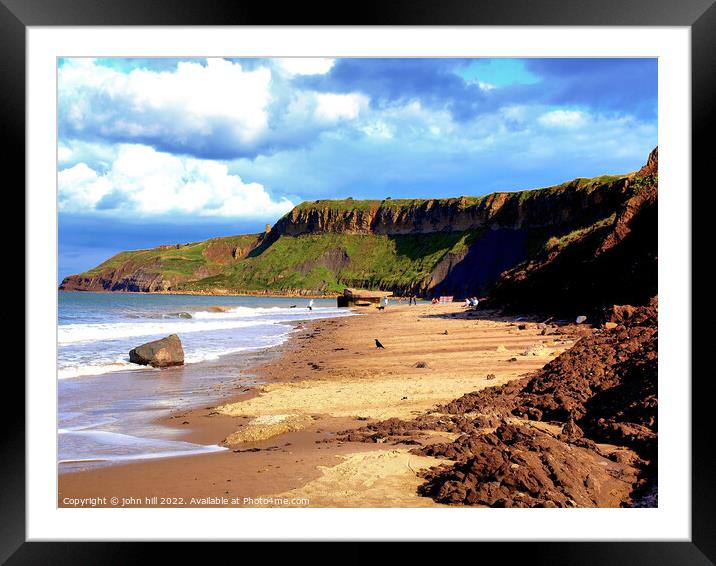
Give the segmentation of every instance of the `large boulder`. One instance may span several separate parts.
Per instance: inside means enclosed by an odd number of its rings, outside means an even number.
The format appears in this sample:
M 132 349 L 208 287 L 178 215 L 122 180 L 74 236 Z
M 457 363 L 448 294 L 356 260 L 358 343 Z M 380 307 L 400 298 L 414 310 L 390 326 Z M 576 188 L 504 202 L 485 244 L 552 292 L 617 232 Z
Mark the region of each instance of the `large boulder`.
M 143 344 L 133 349 L 129 353 L 130 362 L 155 367 L 166 367 L 180 365 L 184 365 L 184 353 L 180 339 L 175 333 L 162 339 Z

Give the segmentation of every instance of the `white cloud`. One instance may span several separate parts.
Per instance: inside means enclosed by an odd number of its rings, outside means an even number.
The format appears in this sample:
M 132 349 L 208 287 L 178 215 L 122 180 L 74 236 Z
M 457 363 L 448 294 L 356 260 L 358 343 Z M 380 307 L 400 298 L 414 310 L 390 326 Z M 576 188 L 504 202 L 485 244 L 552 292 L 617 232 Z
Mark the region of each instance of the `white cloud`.
M 128 73 L 121 72 L 87 59 L 69 59 L 59 70 L 60 122 L 76 135 L 92 133 L 97 137 L 113 139 L 151 141 L 160 146 L 192 147 L 222 143 L 239 147 L 250 146 L 268 130 L 268 106 L 270 102 L 271 69 L 264 67 L 245 71 L 240 64 L 220 59 L 208 59 L 205 65 L 193 62 L 179 62 L 175 71 L 156 71 L 138 68 Z
M 541 124 L 548 127 L 569 128 L 573 128 L 581 126 L 586 123 L 586 117 L 582 112 L 570 110 L 552 110 L 541 115 L 538 120 Z
M 109 214 L 125 215 L 129 214 L 154 215 L 173 213 L 220 217 L 255 218 L 273 217 L 285 213 L 293 207 L 293 203 L 286 199 L 274 200 L 260 183 L 244 183 L 238 175 L 230 174 L 226 165 L 215 161 L 180 157 L 157 151 L 147 146 L 126 144 L 120 146 L 117 158 L 106 173 L 98 173 L 82 162 L 59 172 L 59 190 L 60 210 L 69 212 L 105 211 Z
M 298 75 L 315 75 L 328 73 L 334 65 L 335 60 L 331 58 L 311 57 L 295 57 L 291 58 L 278 58 L 274 60 L 281 71 L 291 76 Z
M 72 159 L 73 155 L 71 148 L 64 144 L 60 142 L 57 148 L 57 159 L 60 164 L 64 164 L 68 162 Z
M 330 122 L 342 120 L 351 120 L 357 118 L 361 111 L 367 108 L 369 103 L 369 98 L 363 94 L 359 93 L 340 94 L 328 93 L 318 93 L 315 95 L 317 104 L 315 111 L 315 117 L 319 120 Z
M 111 191 L 111 185 L 107 179 L 100 176 L 83 162 L 70 168 L 60 171 L 58 175 L 58 182 L 60 198 L 60 209 L 64 209 L 64 203 L 72 203 L 72 208 L 80 210 L 93 209 L 101 199 Z
M 395 129 L 389 124 L 381 120 L 377 120 L 366 124 L 360 130 L 369 137 L 383 139 L 391 139 L 394 137 Z

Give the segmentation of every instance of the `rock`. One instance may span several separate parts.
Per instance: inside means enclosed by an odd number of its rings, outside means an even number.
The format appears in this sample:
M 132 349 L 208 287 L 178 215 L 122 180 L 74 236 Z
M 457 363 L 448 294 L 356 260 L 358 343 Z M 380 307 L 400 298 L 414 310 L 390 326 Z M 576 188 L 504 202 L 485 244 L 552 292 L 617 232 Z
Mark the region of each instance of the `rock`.
M 611 330 L 617 327 L 619 325 L 615 322 L 608 322 L 604 323 L 604 328 L 608 330 Z
M 184 364 L 184 353 L 180 339 L 177 335 L 173 334 L 165 338 L 143 344 L 133 349 L 129 353 L 130 362 L 142 365 L 150 365 L 153 367 L 164 367 L 175 366 Z
M 577 425 L 571 417 L 570 417 L 563 427 L 560 435 L 559 436 L 560 440 L 567 441 L 576 441 L 584 436 L 582 429 Z
M 430 367 L 428 363 L 424 361 L 418 361 L 414 366 L 414 367 L 419 368 L 428 368 Z
M 427 482 L 418 487 L 418 492 L 441 503 L 506 507 L 617 507 L 628 501 L 638 470 L 629 465 L 608 460 L 592 450 L 567 444 L 544 432 L 526 426 L 502 424 L 493 432 L 485 434 L 478 431 L 462 435 L 452 443 L 429 445 L 416 450 L 418 454 L 454 460 L 455 464 L 434 468 L 422 473 Z
M 577 317 L 575 322 L 578 324 L 582 324 L 582 323 L 586 322 L 587 318 L 586 316 L 582 315 L 581 315 Z
M 525 330 L 527 327 L 527 325 L 525 324 L 519 324 L 518 327 L 519 330 Z
M 604 318 L 607 322 L 611 322 L 619 324 L 624 323 L 630 319 L 635 313 L 637 309 L 631 305 L 614 305 L 604 313 Z

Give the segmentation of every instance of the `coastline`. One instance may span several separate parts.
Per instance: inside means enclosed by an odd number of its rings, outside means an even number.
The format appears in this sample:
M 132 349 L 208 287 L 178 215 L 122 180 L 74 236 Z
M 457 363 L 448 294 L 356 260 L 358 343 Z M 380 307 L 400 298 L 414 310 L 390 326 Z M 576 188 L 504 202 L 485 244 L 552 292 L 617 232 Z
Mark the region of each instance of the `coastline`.
M 58 287 L 57 292 L 63 293 L 100 294 L 158 295 L 195 296 L 224 297 L 266 297 L 285 298 L 328 299 L 336 299 L 341 293 L 326 294 L 300 293 L 290 294 L 259 290 L 255 291 L 235 292 L 217 292 L 220 290 L 215 289 L 211 292 L 207 291 L 192 291 L 188 290 L 178 291 L 138 291 L 116 290 L 94 290 L 72 289 L 64 289 Z
M 244 391 L 232 391 L 218 403 L 187 411 L 176 411 L 159 422 L 181 431 L 181 440 L 214 445 L 239 432 L 244 441 L 232 445 L 228 451 L 117 464 L 102 468 L 62 473 L 59 478 L 58 506 L 74 506 L 65 499 L 110 498 L 128 499 L 128 506 L 244 506 L 411 507 L 439 505 L 429 498 L 416 495 L 419 471 L 441 463 L 441 459 L 409 454 L 410 444 L 359 443 L 336 440 L 337 433 L 391 417 L 409 418 L 472 391 L 506 383 L 542 366 L 574 343 L 574 336 L 542 336 L 536 323 L 482 312 L 466 313 L 459 304 L 441 305 L 391 306 L 384 313 L 370 308 L 353 317 L 317 320 L 306 324 L 275 349 L 279 355 L 246 370 L 261 384 Z M 453 440 L 455 433 L 435 432 L 426 442 Z M 377 351 L 372 339 L 379 338 L 387 349 Z M 288 430 L 275 429 L 277 423 L 294 422 Z

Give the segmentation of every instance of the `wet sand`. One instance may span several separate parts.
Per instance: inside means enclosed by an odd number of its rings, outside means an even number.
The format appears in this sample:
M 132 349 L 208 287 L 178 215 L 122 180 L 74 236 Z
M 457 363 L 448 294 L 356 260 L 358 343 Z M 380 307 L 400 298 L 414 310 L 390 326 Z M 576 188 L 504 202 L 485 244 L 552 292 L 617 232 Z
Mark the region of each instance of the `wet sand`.
M 408 418 L 474 390 L 507 382 L 527 372 L 538 369 L 574 343 L 574 336 L 543 336 L 536 322 L 496 317 L 484 312 L 466 313 L 460 305 L 391 306 L 385 312 L 370 308 L 358 311 L 362 316 L 321 320 L 303 325 L 282 348 L 282 355 L 250 370 L 263 385 L 230 394 L 217 406 L 177 412 L 160 422 L 181 431 L 181 439 L 204 444 L 224 443 L 230 449 L 219 453 L 139 461 L 59 475 L 58 506 L 74 506 L 73 499 L 104 497 L 99 506 L 125 506 L 155 507 L 170 506 L 306 506 L 329 507 L 411 507 L 436 506 L 435 501 L 416 495 L 419 470 L 440 464 L 442 460 L 408 454 L 410 446 L 325 441 L 334 439 L 337 432 L 357 428 L 373 420 L 395 417 Z M 385 346 L 384 350 L 375 349 L 375 337 Z

